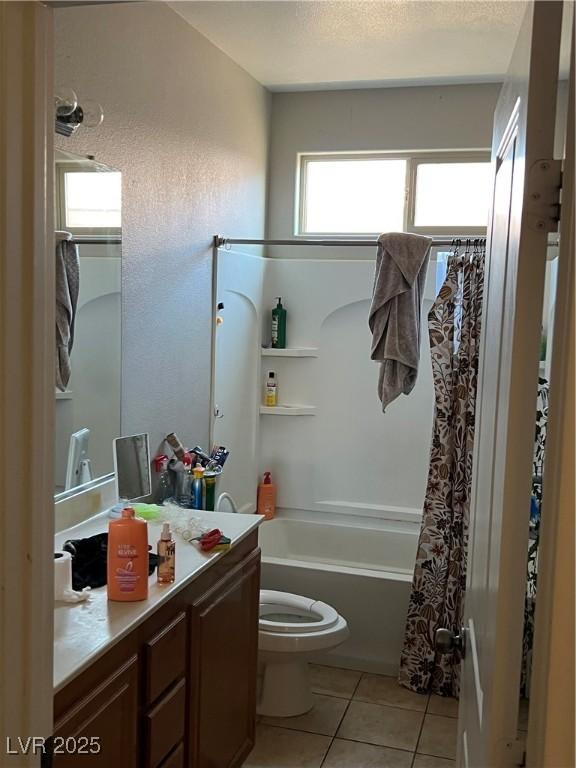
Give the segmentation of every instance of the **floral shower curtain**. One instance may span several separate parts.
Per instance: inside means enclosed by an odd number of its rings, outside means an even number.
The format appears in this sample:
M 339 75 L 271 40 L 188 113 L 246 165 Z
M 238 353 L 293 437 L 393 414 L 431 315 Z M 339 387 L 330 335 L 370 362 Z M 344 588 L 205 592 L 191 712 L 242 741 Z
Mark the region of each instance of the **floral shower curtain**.
M 529 694 L 532 659 L 532 652 L 535 622 L 535 605 L 537 588 L 538 558 L 541 514 L 543 494 L 543 478 L 548 415 L 549 387 L 548 381 L 544 377 L 539 377 L 532 479 L 532 494 L 529 529 L 529 541 L 527 571 L 527 587 L 525 596 L 523 642 L 521 681 L 521 696 L 528 698 Z
M 436 628 L 445 627 L 457 633 L 461 625 L 466 578 L 466 565 L 479 347 L 483 290 L 485 247 L 483 241 L 467 242 L 463 254 L 457 245 L 448 260 L 446 278 L 428 315 L 429 334 L 435 394 L 435 411 L 429 470 L 417 556 L 407 618 L 405 640 L 400 662 L 399 682 L 414 691 L 422 693 L 433 692 L 446 696 L 457 696 L 459 692 L 459 657 L 458 653 L 437 654 L 433 645 Z

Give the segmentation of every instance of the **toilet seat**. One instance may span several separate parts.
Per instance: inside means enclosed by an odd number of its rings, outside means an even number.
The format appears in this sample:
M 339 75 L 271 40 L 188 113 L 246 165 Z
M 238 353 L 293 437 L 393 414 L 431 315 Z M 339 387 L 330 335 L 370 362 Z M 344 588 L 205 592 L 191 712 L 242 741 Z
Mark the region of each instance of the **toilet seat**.
M 338 614 L 334 608 L 323 602 L 293 594 L 271 590 L 260 590 L 259 649 L 263 651 L 286 653 L 305 652 L 333 647 L 339 644 L 348 637 L 349 633 L 346 620 Z
M 335 609 L 325 603 L 290 593 L 286 593 L 270 590 L 260 590 L 260 616 L 259 623 L 260 629 L 267 632 L 290 633 L 311 633 L 325 630 L 336 625 L 339 617 Z

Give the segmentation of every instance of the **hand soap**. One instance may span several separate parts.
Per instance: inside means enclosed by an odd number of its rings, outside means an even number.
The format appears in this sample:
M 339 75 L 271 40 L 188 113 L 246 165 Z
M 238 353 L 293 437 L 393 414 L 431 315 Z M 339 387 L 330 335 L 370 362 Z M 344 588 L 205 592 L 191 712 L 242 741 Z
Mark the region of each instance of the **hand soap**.
M 263 482 L 259 484 L 257 498 L 257 513 L 263 515 L 268 520 L 272 519 L 275 515 L 276 501 L 276 486 L 272 483 L 271 472 L 265 472 L 264 475 Z
M 134 509 L 126 506 L 122 511 L 122 518 L 109 522 L 107 561 L 107 587 L 108 599 L 112 601 L 138 601 L 148 599 L 148 527 L 145 521 L 136 518 Z

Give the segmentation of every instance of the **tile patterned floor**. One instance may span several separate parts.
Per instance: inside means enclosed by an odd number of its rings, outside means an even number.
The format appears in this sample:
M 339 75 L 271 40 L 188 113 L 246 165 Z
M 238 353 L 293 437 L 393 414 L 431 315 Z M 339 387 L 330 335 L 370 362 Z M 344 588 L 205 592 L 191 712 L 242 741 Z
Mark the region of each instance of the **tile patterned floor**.
M 395 678 L 311 664 L 311 674 L 315 705 L 308 714 L 292 718 L 261 717 L 257 727 L 256 745 L 244 764 L 244 768 L 455 768 L 458 701 L 434 696 L 415 694 L 399 686 Z

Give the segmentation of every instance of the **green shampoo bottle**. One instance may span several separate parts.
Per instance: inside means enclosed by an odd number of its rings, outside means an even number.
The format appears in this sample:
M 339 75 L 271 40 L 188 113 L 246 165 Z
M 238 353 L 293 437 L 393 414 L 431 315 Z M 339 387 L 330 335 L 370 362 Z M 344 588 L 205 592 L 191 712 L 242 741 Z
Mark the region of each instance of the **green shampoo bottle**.
M 286 349 L 286 331 L 287 311 L 282 305 L 280 297 L 277 297 L 277 306 L 272 311 L 272 347 L 278 349 Z

